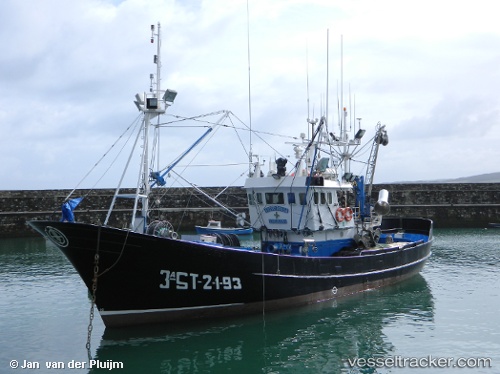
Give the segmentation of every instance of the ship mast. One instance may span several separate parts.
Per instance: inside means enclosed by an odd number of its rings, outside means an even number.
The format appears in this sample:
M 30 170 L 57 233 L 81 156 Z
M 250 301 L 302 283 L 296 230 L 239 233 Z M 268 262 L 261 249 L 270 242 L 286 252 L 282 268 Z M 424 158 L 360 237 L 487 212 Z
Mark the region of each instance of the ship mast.
M 348 114 L 346 106 L 344 108 L 343 88 L 344 82 L 343 77 L 344 73 L 343 58 L 343 35 L 341 35 L 340 46 L 340 106 L 339 111 L 341 111 L 339 118 L 340 135 L 339 139 L 335 139 L 342 148 L 341 159 L 340 163 L 342 166 L 343 175 L 341 176 L 344 181 L 351 182 L 354 180 L 354 176 L 351 171 L 351 162 L 355 148 L 360 145 L 361 139 L 365 134 L 365 130 L 361 129 L 361 118 L 359 118 L 359 129 L 352 137 L 352 126 L 347 127 L 347 118 Z M 351 105 L 350 96 L 350 85 L 349 88 L 349 106 Z M 355 125 L 353 130 L 356 130 Z
M 151 177 L 149 171 L 150 135 L 149 130 L 152 120 L 160 115 L 165 113 L 166 109 L 174 102 L 177 92 L 168 88 L 165 92 L 161 88 L 161 27 L 159 22 L 155 31 L 155 25 L 151 25 L 151 43 L 157 42 L 157 52 L 153 60 L 156 65 L 156 76 L 150 73 L 150 91 L 136 94 L 134 103 L 139 111 L 143 113 L 142 125 L 138 137 L 142 134 L 143 144 L 142 143 L 141 165 L 136 189 L 134 194 L 120 194 L 121 185 L 129 163 L 132 157 L 133 150 L 115 193 L 104 224 L 107 224 L 117 198 L 134 198 L 134 203 L 130 226 L 130 229 L 139 232 L 145 232 L 149 207 L 149 195 L 151 188 L 149 182 Z M 139 202 L 141 203 L 141 208 L 140 213 L 137 217 Z
M 141 218 L 143 225 L 142 231 L 144 231 L 147 225 L 147 221 L 149 206 L 149 196 L 151 188 L 149 182 L 150 178 L 149 165 L 149 129 L 151 126 L 151 120 L 165 113 L 166 109 L 172 104 L 178 92 L 171 90 L 161 91 L 161 26 L 158 22 L 155 34 L 155 25 L 151 25 L 151 43 L 157 42 L 157 53 L 154 57 L 153 61 L 156 65 L 156 77 L 152 74 L 149 76 L 151 81 L 149 94 L 144 93 L 145 103 L 140 108 L 144 113 L 143 129 L 144 133 L 144 138 L 142 162 L 142 174 L 137 186 L 134 207 L 131 223 L 131 228 L 135 230 L 135 215 L 139 199 L 141 202 Z

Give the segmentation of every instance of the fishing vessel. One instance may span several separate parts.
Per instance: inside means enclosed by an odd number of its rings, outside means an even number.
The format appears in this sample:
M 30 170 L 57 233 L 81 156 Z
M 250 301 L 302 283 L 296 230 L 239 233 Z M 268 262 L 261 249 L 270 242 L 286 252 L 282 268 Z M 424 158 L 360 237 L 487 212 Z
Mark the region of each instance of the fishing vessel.
M 142 115 L 142 124 L 137 137 L 143 139 L 138 186 L 134 194 L 122 194 L 118 185 L 105 222 L 101 224 L 75 222 L 74 211 L 80 200 L 70 197 L 63 203 L 63 219 L 59 221 L 33 220 L 28 223 L 62 251 L 77 271 L 90 292 L 91 299 L 107 327 L 127 326 L 259 313 L 337 298 L 404 280 L 418 273 L 431 255 L 433 222 L 423 218 L 389 217 L 389 196 L 386 190 L 381 190 L 376 198 L 372 198 L 372 184 L 379 148 L 389 143 L 385 126 L 378 124 L 372 141 L 365 174 L 356 176 L 351 170 L 351 164 L 359 152 L 365 130 L 355 127 L 353 131 L 341 123 L 338 135 L 328 129 L 327 117 L 307 122 L 310 135 L 302 134 L 289 144 L 295 157 L 292 161 L 283 156 L 270 159 L 267 171 L 261 156 L 250 154 L 251 166 L 244 187 L 248 198 L 249 225 L 260 234 L 259 246 L 242 246 L 233 241 L 222 243 L 215 240 L 184 239 L 177 234 L 169 222 L 158 220 L 150 221 L 148 214 L 151 190 L 164 186 L 164 178 L 174 166 L 175 162 L 163 173 L 152 171 L 148 157 L 152 152 L 150 128 L 153 120 L 164 114 L 178 92 L 161 89 L 158 77 L 154 89 L 136 96 L 136 105 Z M 112 227 L 109 222 L 116 200 L 122 198 L 133 199 L 129 227 Z M 156 30 L 152 25 L 152 41 L 160 37 L 160 24 Z M 157 78 L 160 74 L 160 45 L 158 41 Z

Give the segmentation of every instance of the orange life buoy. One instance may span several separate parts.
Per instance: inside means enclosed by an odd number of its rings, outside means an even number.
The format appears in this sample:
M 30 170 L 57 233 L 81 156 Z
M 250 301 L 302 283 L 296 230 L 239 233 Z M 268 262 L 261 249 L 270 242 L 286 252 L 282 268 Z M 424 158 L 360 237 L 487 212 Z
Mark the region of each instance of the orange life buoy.
M 351 221 L 353 217 L 353 212 L 351 208 L 349 207 L 348 207 L 344 209 L 344 214 L 346 221 Z
M 339 207 L 336 211 L 335 213 L 335 217 L 338 223 L 339 222 L 343 222 L 345 217 L 344 216 L 344 209 Z

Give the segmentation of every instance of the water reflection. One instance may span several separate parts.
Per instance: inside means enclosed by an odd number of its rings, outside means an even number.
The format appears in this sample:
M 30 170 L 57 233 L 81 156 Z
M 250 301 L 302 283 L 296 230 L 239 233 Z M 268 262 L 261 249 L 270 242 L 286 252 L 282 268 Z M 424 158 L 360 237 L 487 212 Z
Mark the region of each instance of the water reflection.
M 497 272 L 498 267 L 500 264 L 500 229 L 440 229 L 438 233 L 433 249 L 432 261 L 437 265 L 448 268 L 455 266 L 459 272 L 464 267 L 473 268 L 477 268 L 483 271 Z
M 125 366 L 119 373 L 195 373 L 238 371 L 242 373 L 401 373 L 428 372 L 430 369 L 349 369 L 346 359 L 396 356 L 411 357 L 425 357 L 430 354 L 441 357 L 491 357 L 494 364 L 500 361 L 500 341 L 497 327 L 500 323 L 498 308 L 500 276 L 498 269 L 500 262 L 500 230 L 463 229 L 459 230 L 435 230 L 436 238 L 432 256 L 422 271 L 423 275 L 396 286 L 371 292 L 334 303 L 319 304 L 305 308 L 262 316 L 180 326 L 128 329 L 121 331 L 105 331 L 101 319 L 96 316 L 92 338 L 92 351 L 101 360 L 123 361 Z M 46 245 L 44 239 L 26 239 L 0 240 L 0 324 L 1 338 L 0 363 L 7 363 L 12 359 L 35 361 L 87 361 L 86 347 L 90 305 L 85 286 L 69 262 L 58 249 Z M 474 368 L 463 372 L 490 373 L 491 369 Z M 438 372 L 454 373 L 457 369 L 449 368 Z M 88 373 L 87 369 L 69 371 L 77 373 Z M 37 373 L 56 373 L 42 368 Z
M 238 371 L 242 372 L 287 373 L 315 372 L 322 373 L 376 373 L 375 369 L 349 368 L 347 359 L 384 357 L 394 354 L 396 348 L 384 333 L 384 327 L 402 323 L 413 324 L 419 328 L 432 325 L 434 314 L 434 302 L 428 285 L 423 277 L 419 275 L 406 282 L 383 289 L 371 291 L 342 300 L 317 304 L 291 311 L 206 323 L 199 322 L 171 327 L 148 327 L 105 331 L 95 357 L 104 362 L 108 360 L 124 362 L 124 372 L 192 373 Z
M 0 256 L 2 263 L 0 270 L 0 278 L 5 276 L 11 279 L 18 277 L 18 281 L 28 280 L 32 277 L 49 276 L 66 275 L 68 272 L 75 273 L 70 263 L 60 251 L 56 248 L 46 244 L 45 240 L 41 238 L 19 238 L 14 239 L 0 239 Z
M 1 333 L 0 346 L 0 363 L 4 365 L 13 359 L 39 362 L 42 366 L 36 373 L 51 373 L 55 371 L 44 368 L 45 360 L 56 361 L 85 360 L 87 356 L 84 347 L 90 306 L 85 286 L 70 263 L 58 249 L 47 245 L 43 238 L 22 238 L 18 239 L 0 239 L 0 329 Z M 96 337 L 92 340 L 96 347 L 100 340 L 97 331 L 104 331 L 101 320 L 95 322 Z M 1 366 L 0 372 L 4 372 L 5 366 Z

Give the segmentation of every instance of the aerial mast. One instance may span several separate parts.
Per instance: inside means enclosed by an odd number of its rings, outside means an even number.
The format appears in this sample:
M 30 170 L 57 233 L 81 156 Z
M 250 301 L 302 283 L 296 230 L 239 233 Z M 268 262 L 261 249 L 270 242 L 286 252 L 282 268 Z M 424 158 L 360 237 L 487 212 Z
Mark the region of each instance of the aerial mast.
M 160 56 L 161 52 L 161 26 L 159 22 L 157 26 L 158 30 L 156 35 L 157 37 L 157 54 L 155 58 L 155 62 L 157 66 L 156 83 L 157 93 L 156 97 L 160 97 L 161 75 L 161 60 Z M 152 25 L 153 31 L 154 33 L 154 25 Z
M 107 224 L 114 206 L 117 198 L 134 198 L 134 204 L 133 213 L 131 218 L 130 229 L 139 232 L 145 232 L 149 207 L 148 199 L 151 188 L 149 182 L 150 177 L 155 178 L 156 173 L 149 173 L 149 128 L 151 125 L 151 120 L 166 112 L 166 110 L 174 101 L 178 92 L 168 89 L 165 91 L 161 91 L 161 32 L 160 23 L 158 23 L 158 27 L 155 34 L 155 25 L 151 25 L 151 43 L 157 42 L 157 51 L 153 61 L 156 65 L 156 76 L 150 73 L 150 87 L 149 92 L 136 93 L 134 102 L 138 110 L 144 114 L 141 129 L 142 137 L 143 141 L 141 159 L 141 165 L 137 184 L 135 194 L 120 194 L 121 184 L 123 181 L 126 170 L 125 169 L 119 184 L 116 190 L 108 213 L 105 222 Z M 139 204 L 139 200 L 141 203 L 141 208 L 140 221 L 136 215 Z M 132 158 L 133 150 L 126 165 L 127 167 Z M 139 132 L 136 142 L 139 138 Z
M 345 114 L 343 102 L 343 35 L 341 35 L 341 62 L 341 71 L 340 96 L 340 105 L 342 113 L 340 121 L 341 133 L 341 138 L 342 140 L 346 140 L 346 136 L 344 126 L 345 118 Z

